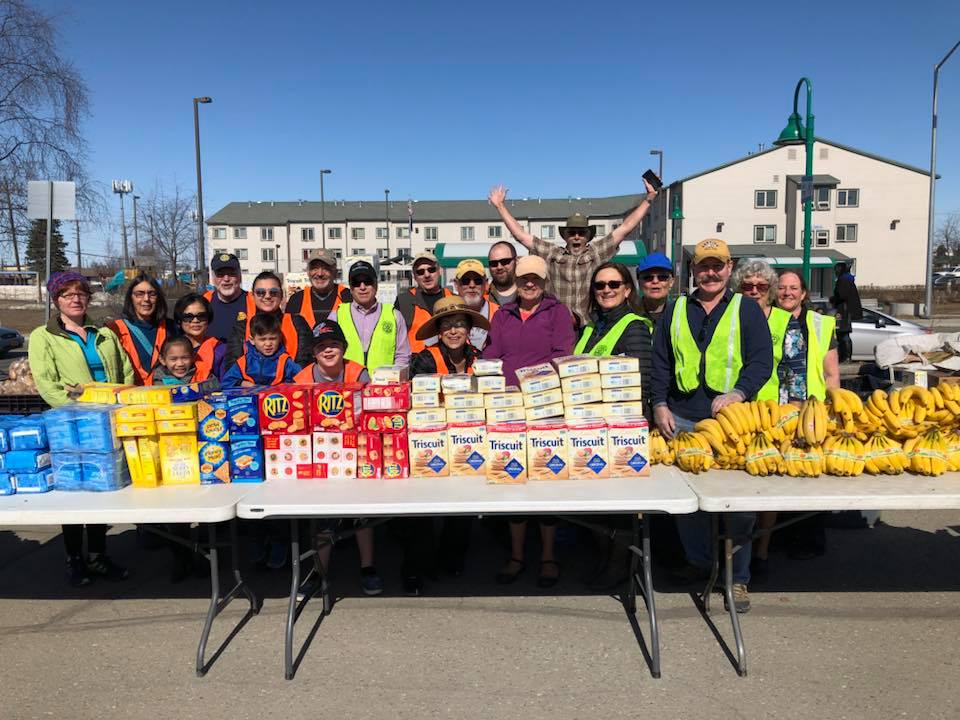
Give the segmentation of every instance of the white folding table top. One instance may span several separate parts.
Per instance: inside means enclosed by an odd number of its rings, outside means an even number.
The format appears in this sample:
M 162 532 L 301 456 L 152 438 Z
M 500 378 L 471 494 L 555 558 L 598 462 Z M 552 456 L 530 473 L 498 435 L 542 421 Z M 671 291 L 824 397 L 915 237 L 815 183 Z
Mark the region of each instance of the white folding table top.
M 874 476 L 866 475 L 850 478 L 823 476 L 819 478 L 755 477 L 741 471 L 715 470 L 698 475 L 684 474 L 690 487 L 698 496 L 700 509 L 712 512 L 747 511 L 823 511 L 856 509 L 891 510 L 960 509 L 960 473 L 948 473 L 939 477 L 925 477 L 908 474 L 893 476 Z
M 0 526 L 114 523 L 119 524 L 197 522 L 219 522 L 236 518 L 236 503 L 256 486 L 245 484 L 162 486 L 155 488 L 127 487 L 115 492 L 71 492 L 55 491 L 39 494 L 18 494 L 0 498 Z
M 441 478 L 318 480 L 275 480 L 256 487 L 238 504 L 238 517 L 245 518 L 286 517 L 366 517 L 411 515 L 548 514 L 660 512 L 674 514 L 692 513 L 697 509 L 696 497 L 683 480 L 682 474 L 665 468 L 665 473 L 655 468 L 652 477 L 637 479 L 534 481 L 518 485 L 487 484 L 483 477 L 460 476 Z

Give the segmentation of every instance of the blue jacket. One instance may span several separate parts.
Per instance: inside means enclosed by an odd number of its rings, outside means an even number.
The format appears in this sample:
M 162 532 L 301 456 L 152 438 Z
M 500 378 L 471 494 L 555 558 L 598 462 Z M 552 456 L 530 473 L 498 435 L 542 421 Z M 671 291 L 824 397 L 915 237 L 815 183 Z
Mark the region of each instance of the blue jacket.
M 239 387 L 244 380 L 251 380 L 254 384 L 267 386 L 285 383 L 292 383 L 295 375 L 301 371 L 302 367 L 295 362 L 282 348 L 270 356 L 265 356 L 257 350 L 251 341 L 246 341 L 244 353 L 238 361 L 231 366 L 222 379 L 222 387 L 227 388 Z M 278 379 L 278 366 L 283 363 L 282 373 Z

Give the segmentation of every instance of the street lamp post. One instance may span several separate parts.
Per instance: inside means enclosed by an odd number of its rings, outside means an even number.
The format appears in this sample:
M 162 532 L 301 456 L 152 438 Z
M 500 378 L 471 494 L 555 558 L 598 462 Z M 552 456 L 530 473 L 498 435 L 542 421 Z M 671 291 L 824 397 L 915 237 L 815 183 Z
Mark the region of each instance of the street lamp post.
M 682 252 L 680 256 L 679 268 L 675 258 L 676 253 L 677 235 L 677 228 L 684 218 L 680 205 L 680 196 L 672 193 L 673 201 L 673 208 L 670 214 L 671 224 L 671 232 L 670 255 L 671 265 L 676 278 L 680 279 L 682 267 Z M 682 290 L 678 283 L 674 288 L 674 292 L 680 293 Z M 682 245 L 682 236 L 681 238 L 681 247 Z
M 810 256 L 812 243 L 811 232 L 813 189 L 812 185 L 813 169 L 813 156 L 815 135 L 814 128 L 814 116 L 812 112 L 812 82 L 804 76 L 797 84 L 794 95 L 793 110 L 787 125 L 774 142 L 775 146 L 783 146 L 804 144 L 806 153 L 805 164 L 805 172 L 800 197 L 805 198 L 804 205 L 803 253 L 802 270 L 804 280 L 808 287 L 812 289 L 811 278 Z M 798 111 L 799 94 L 804 85 L 806 89 L 806 124 L 805 128 Z
M 278 244 L 275 244 L 275 273 L 279 276 L 279 251 L 282 245 Z
M 652 155 L 658 156 L 659 163 L 658 170 L 658 176 L 662 183 L 663 180 L 663 149 L 653 149 L 649 151 L 651 156 Z M 661 211 L 665 208 L 666 199 L 666 193 L 660 193 L 662 197 L 660 201 Z M 658 248 L 652 248 L 655 252 Z M 672 254 L 672 248 L 671 250 L 671 256 Z
M 325 216 L 324 180 L 324 175 L 333 172 L 329 169 L 321 169 L 320 174 L 321 209 L 321 221 L 322 243 L 322 248 L 326 247 Z
M 390 238 L 389 231 L 390 223 L 389 196 L 390 190 L 385 188 L 385 210 L 386 232 L 386 257 L 391 258 L 390 249 Z
M 120 195 L 121 203 L 121 225 L 122 255 L 124 272 L 129 266 L 129 258 L 127 236 L 125 220 L 124 195 L 133 191 L 133 185 L 131 181 L 127 180 L 114 180 L 112 183 L 113 192 Z
M 198 104 L 211 104 L 212 98 L 206 96 L 193 98 L 193 105 L 195 132 L 195 147 L 197 182 L 197 211 L 199 216 L 198 231 L 198 244 L 197 253 L 198 269 L 201 274 L 205 271 L 206 266 L 205 253 L 204 221 L 201 163 Z
M 934 68 L 933 88 L 930 171 L 928 209 L 928 240 L 926 266 L 925 291 L 925 304 L 924 313 L 927 318 L 932 317 L 933 301 L 933 279 L 932 268 L 933 264 L 934 222 L 934 211 L 936 168 L 936 143 L 938 100 L 938 84 L 940 68 L 960 46 L 958 41 Z
M 139 258 L 138 226 L 137 203 L 141 196 L 135 194 L 133 196 L 133 214 L 134 236 L 134 254 L 135 258 Z

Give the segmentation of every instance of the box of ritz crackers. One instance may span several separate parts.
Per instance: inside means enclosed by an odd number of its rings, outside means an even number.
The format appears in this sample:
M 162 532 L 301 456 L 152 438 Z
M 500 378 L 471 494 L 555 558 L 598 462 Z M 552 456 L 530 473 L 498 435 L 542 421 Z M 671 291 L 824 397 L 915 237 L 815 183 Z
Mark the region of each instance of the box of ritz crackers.
M 311 387 L 310 418 L 314 430 L 320 432 L 348 432 L 358 429 L 361 409 L 361 385 L 356 383 L 319 383 Z
M 298 385 L 279 385 L 259 391 L 259 411 L 260 433 L 265 436 L 310 433 L 310 387 Z

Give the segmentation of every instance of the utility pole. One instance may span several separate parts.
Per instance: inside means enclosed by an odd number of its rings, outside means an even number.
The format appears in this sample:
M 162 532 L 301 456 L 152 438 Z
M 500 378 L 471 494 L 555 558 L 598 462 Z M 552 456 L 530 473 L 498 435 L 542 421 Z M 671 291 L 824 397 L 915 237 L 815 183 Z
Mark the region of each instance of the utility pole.
M 77 267 L 78 271 L 82 271 L 82 261 L 80 241 L 80 222 L 78 218 L 75 218 L 76 240 L 77 263 Z

